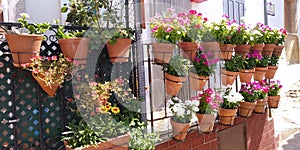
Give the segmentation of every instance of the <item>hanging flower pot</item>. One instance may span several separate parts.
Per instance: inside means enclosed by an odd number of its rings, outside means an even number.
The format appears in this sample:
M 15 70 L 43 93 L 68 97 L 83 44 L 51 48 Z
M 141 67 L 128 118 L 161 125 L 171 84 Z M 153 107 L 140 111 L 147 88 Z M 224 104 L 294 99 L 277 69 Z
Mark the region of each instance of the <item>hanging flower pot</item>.
M 272 55 L 275 56 L 280 56 L 282 52 L 282 51 L 284 48 L 284 46 L 280 45 L 276 45 L 275 47 Z
M 268 96 L 268 104 L 269 108 L 278 108 L 278 107 L 280 100 L 280 95 L 276 95 L 278 96 Z
M 240 82 L 246 82 L 246 83 L 251 81 L 251 79 L 255 71 L 255 69 L 241 69 L 239 73 L 240 78 Z
M 189 129 L 191 125 L 189 124 L 191 123 L 185 123 L 187 124 L 181 123 L 176 122 L 171 119 L 170 118 L 170 122 L 172 127 L 173 138 L 180 141 L 185 139 L 187 135 Z
M 187 81 L 185 77 L 178 77 L 171 75 L 167 73 L 165 73 L 165 83 L 167 95 L 168 94 L 172 96 L 176 96 L 179 92 L 181 89 L 183 82 Z
M 228 85 L 232 85 L 235 80 L 237 77 L 239 73 L 240 72 L 234 72 L 223 69 L 221 69 L 221 74 L 222 84 L 226 86 Z
M 216 118 L 214 114 L 203 114 L 197 113 L 196 116 L 197 114 L 198 122 L 200 127 L 200 131 L 203 132 L 212 132 L 213 130 L 215 119 Z
M 266 72 L 265 77 L 267 79 L 273 79 L 278 68 L 278 66 L 270 66 L 269 64 L 268 69 Z
M 234 123 L 235 117 L 237 112 L 237 108 L 235 109 L 227 109 L 221 108 L 218 110 L 219 118 L 219 123 L 225 125 L 233 125 Z
M 249 52 L 250 50 L 250 54 L 251 52 L 252 54 L 253 50 L 256 50 L 261 54 L 265 45 L 262 43 L 258 44 L 253 44 L 255 45 L 251 46 Z
M 38 54 L 40 51 L 42 41 L 44 36 L 43 35 L 27 34 L 26 35 L 22 34 L 5 34 L 6 39 L 8 43 L 9 48 L 12 54 L 13 61 L 13 65 L 16 67 L 22 67 L 22 65 L 30 63 L 31 61 L 30 59 L 35 56 L 38 56 Z
M 251 116 L 255 107 L 256 103 L 257 102 L 240 102 L 239 111 L 239 115 L 243 117 L 247 117 Z
M 235 52 L 235 54 L 242 55 L 244 59 L 248 53 L 251 46 L 247 44 L 240 44 L 238 45 L 234 48 Z
M 60 46 L 62 53 L 67 57 L 73 59 L 75 59 L 77 64 L 86 64 L 87 55 L 88 55 L 89 42 L 89 38 L 70 38 L 66 39 L 59 39 L 58 42 Z
M 231 59 L 233 51 L 233 48 L 236 47 L 232 44 L 219 44 L 220 49 L 221 53 L 221 57 L 223 60 L 227 60 Z
M 129 38 L 118 38 L 116 41 L 116 43 L 112 44 L 109 42 L 106 44 L 108 52 L 109 58 L 110 56 L 110 60 L 112 63 L 121 62 L 127 62 L 129 57 L 129 52 L 132 40 Z
M 219 58 L 220 50 L 220 48 L 218 42 L 214 41 L 215 42 L 201 42 L 200 45 L 204 50 L 204 51 L 206 54 L 207 56 L 210 52 L 212 54 L 211 57 L 212 58 L 214 59 Z
M 209 79 L 209 76 L 199 76 L 196 74 L 191 72 L 189 75 L 190 87 L 191 89 L 199 91 L 203 89 L 204 86 Z
M 255 68 L 254 79 L 255 81 L 259 81 L 263 80 L 268 69 L 268 67 L 257 67 Z
M 196 42 L 179 42 L 178 45 L 180 48 L 181 49 L 183 50 L 185 54 L 190 60 L 194 60 L 195 59 L 198 46 Z
M 265 45 L 263 49 L 262 54 L 263 56 L 267 56 L 271 57 L 273 52 L 276 45 L 274 44 L 265 44 Z
M 56 93 L 57 90 L 60 86 L 60 84 L 52 84 L 51 86 L 47 85 L 44 81 L 36 76 L 37 75 L 32 72 L 32 74 L 33 78 L 37 81 L 41 88 L 51 97 L 53 97 Z
M 265 113 L 265 111 L 267 104 L 268 99 L 266 98 L 262 99 L 257 99 L 256 105 L 254 109 L 254 112 L 257 113 Z
M 168 64 L 173 54 L 174 48 L 175 50 L 175 45 L 173 44 L 157 43 L 152 43 L 153 54 L 154 58 L 154 63 L 159 64 Z

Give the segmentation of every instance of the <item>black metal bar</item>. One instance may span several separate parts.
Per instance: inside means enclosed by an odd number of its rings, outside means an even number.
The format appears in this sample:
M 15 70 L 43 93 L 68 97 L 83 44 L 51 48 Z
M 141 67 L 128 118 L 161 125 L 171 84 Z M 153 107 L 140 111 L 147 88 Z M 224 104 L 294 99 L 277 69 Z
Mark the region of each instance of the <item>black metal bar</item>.
M 125 0 L 125 16 L 126 24 L 126 28 L 129 28 L 129 10 L 128 6 L 129 4 L 129 0 Z
M 43 136 L 42 121 L 43 121 L 42 116 L 42 106 L 41 91 L 42 91 L 41 88 L 37 82 L 36 81 L 37 89 L 37 94 L 38 98 L 37 96 L 38 101 L 37 99 L 38 111 L 39 113 L 38 114 L 39 124 L 38 122 L 39 126 L 39 131 L 40 135 L 39 133 L 40 150 L 43 150 L 44 148 Z
M 11 83 L 12 99 L 12 108 L 13 118 L 10 119 L 17 119 L 16 110 L 16 96 L 15 96 L 16 94 L 15 89 L 16 89 L 14 81 L 14 77 L 13 77 L 15 72 L 14 72 L 16 70 L 14 69 L 13 68 L 13 64 L 11 61 L 10 66 L 11 70 L 13 70 L 11 73 Z M 18 135 L 16 125 L 18 124 L 14 124 L 13 128 L 14 142 L 14 146 L 17 150 L 19 148 L 18 145 Z M 12 62 L 12 59 L 11 60 Z
M 152 77 L 151 70 L 152 72 L 151 65 L 150 49 L 150 45 L 148 44 L 147 43 L 147 47 L 148 63 L 148 74 L 149 88 L 150 86 L 149 90 L 150 90 L 149 94 L 150 108 L 151 113 L 150 115 L 151 121 L 150 119 L 151 123 L 151 130 L 154 131 L 154 113 L 153 109 L 152 94 L 152 87 L 151 85 L 152 81 Z

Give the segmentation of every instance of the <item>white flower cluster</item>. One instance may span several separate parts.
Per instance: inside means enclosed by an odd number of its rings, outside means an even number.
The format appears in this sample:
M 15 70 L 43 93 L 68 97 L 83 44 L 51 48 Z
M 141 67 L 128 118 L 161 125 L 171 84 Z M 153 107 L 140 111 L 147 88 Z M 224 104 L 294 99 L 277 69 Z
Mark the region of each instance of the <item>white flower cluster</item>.
M 172 99 L 174 100 L 169 100 L 169 106 L 172 106 L 170 107 L 172 112 L 173 112 L 173 115 L 175 115 L 179 117 L 183 117 L 187 115 L 192 115 L 196 112 L 199 111 L 198 105 L 199 107 L 199 101 L 197 100 L 185 100 L 184 102 L 176 97 L 174 98 Z M 175 100 L 176 102 L 172 101 Z
M 238 92 L 234 92 L 232 89 L 231 92 L 227 95 L 223 97 L 225 98 L 230 102 L 237 102 L 243 100 L 244 97 L 239 93 Z

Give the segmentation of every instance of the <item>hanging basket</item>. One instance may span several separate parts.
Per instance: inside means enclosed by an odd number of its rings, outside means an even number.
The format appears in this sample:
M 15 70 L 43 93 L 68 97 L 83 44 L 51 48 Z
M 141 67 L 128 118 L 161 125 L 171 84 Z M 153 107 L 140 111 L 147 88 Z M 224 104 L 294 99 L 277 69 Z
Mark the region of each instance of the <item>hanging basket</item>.
M 37 81 L 41 88 L 51 97 L 55 96 L 57 90 L 60 86 L 61 85 L 55 84 L 50 85 L 52 86 L 48 86 L 44 81 L 40 79 L 32 72 L 32 74 L 33 78 Z
M 241 82 L 245 82 L 246 83 L 250 82 L 255 71 L 255 69 L 242 69 L 242 71 L 241 69 L 239 73 L 240 81 Z
M 210 58 L 214 59 L 219 58 L 220 50 L 220 48 L 218 42 L 214 41 L 215 42 L 201 42 L 200 45 L 204 50 L 205 54 L 209 56 L 207 57 Z M 212 55 L 209 55 L 210 54 Z
M 106 43 L 108 53 L 111 63 L 123 62 L 127 62 L 129 57 L 129 52 L 132 40 L 129 38 L 118 38 L 116 42 L 117 43 L 111 44 L 108 41 L 107 44 Z
M 251 46 L 247 44 L 241 44 L 237 45 L 234 49 L 235 51 L 235 55 L 236 54 L 243 56 L 244 59 L 248 53 Z
M 173 138 L 180 141 L 185 139 L 187 135 L 189 129 L 191 125 L 190 123 L 185 123 L 187 124 L 181 123 L 176 122 L 171 119 L 170 118 L 170 122 L 172 127 Z
M 196 54 L 198 47 L 197 43 L 195 42 L 179 42 L 178 45 L 180 48 L 181 49 L 184 51 L 185 55 L 186 56 L 187 56 L 189 60 L 194 60 L 196 58 Z
M 31 60 L 29 60 L 33 57 L 38 56 L 38 55 L 40 51 L 42 41 L 44 36 L 43 35 L 27 34 L 26 35 L 20 34 L 5 34 L 6 39 L 8 43 L 9 48 L 11 52 L 13 60 L 13 65 L 16 67 L 21 67 L 26 64 L 31 63 Z
M 268 96 L 268 104 L 269 108 L 278 108 L 278 107 L 280 100 L 280 95 L 276 96 Z
M 256 105 L 256 102 L 240 102 L 239 111 L 239 115 L 243 117 L 247 117 L 251 116 Z
M 220 49 L 221 53 L 221 57 L 223 60 L 227 60 L 231 59 L 233 51 L 233 48 L 236 47 L 232 44 L 219 44 Z
M 267 104 L 268 99 L 266 98 L 262 99 L 257 99 L 256 104 L 254 110 L 255 113 L 261 113 L 261 114 L 265 113 L 265 111 Z
M 172 96 L 176 96 L 179 92 L 181 89 L 183 82 L 187 81 L 185 77 L 178 77 L 171 75 L 167 73 L 165 73 L 165 83 L 167 95 L 168 94 Z
M 239 74 L 239 72 L 234 72 L 223 69 L 221 69 L 221 76 L 222 84 L 226 86 L 228 85 L 232 85 Z
M 197 113 L 196 115 L 198 119 L 198 122 L 200 127 L 200 131 L 203 132 L 212 132 L 214 127 L 214 123 L 216 118 L 214 115 L 215 114 L 201 114 Z
M 268 67 L 257 67 L 255 68 L 254 79 L 255 81 L 259 81 L 263 80 L 268 69 Z
M 154 63 L 159 64 L 168 64 L 173 54 L 174 48 L 175 50 L 175 45 L 173 44 L 157 43 L 152 43 L 153 54 L 154 58 Z
M 274 44 L 265 44 L 265 45 L 263 49 L 262 54 L 263 56 L 267 56 L 271 57 L 273 52 L 276 45 Z
M 89 38 L 69 38 L 67 39 L 59 39 L 58 42 L 60 46 L 62 53 L 67 57 L 71 59 L 75 59 L 75 62 L 78 64 L 86 64 L 87 55 L 88 55 L 89 42 Z
M 273 79 L 278 68 L 278 66 L 268 66 L 268 70 L 266 71 L 265 78 L 268 79 Z
M 236 118 L 237 108 L 235 109 L 227 109 L 221 108 L 218 110 L 219 118 L 219 123 L 225 125 L 232 125 L 234 124 L 235 116 Z
M 200 76 L 196 74 L 191 72 L 189 75 L 190 87 L 191 89 L 199 91 L 204 89 L 203 88 L 207 81 L 209 80 L 209 76 Z
M 272 55 L 275 56 L 281 56 L 281 54 L 284 48 L 284 46 L 280 45 L 276 45 L 275 47 Z
M 263 43 L 261 44 L 255 44 L 251 47 L 250 48 L 249 52 L 252 53 L 254 49 L 255 50 L 256 50 L 261 54 L 265 45 Z

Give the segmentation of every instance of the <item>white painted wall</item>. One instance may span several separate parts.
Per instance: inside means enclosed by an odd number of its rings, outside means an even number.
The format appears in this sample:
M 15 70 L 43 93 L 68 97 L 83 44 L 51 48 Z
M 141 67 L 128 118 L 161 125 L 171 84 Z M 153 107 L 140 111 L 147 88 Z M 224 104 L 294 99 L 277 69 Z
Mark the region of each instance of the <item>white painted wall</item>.
M 223 9 L 223 0 L 210 0 L 200 3 L 196 3 L 192 2 L 192 9 L 198 10 L 196 11 L 202 13 L 204 17 L 207 17 L 209 21 L 215 21 L 217 22 L 223 15 L 224 14 Z
M 25 11 L 29 14 L 30 18 L 30 21 L 37 22 L 48 22 L 53 23 L 52 21 L 56 19 L 61 19 L 60 6 L 60 0 L 26 0 Z
M 254 25 L 259 22 L 264 23 L 264 1 L 262 0 L 245 0 L 245 13 L 244 20 L 247 24 L 251 24 Z
M 268 15 L 268 25 L 272 27 L 280 28 L 284 27 L 284 0 L 272 0 L 267 2 L 272 2 L 270 3 L 275 4 L 275 16 Z

